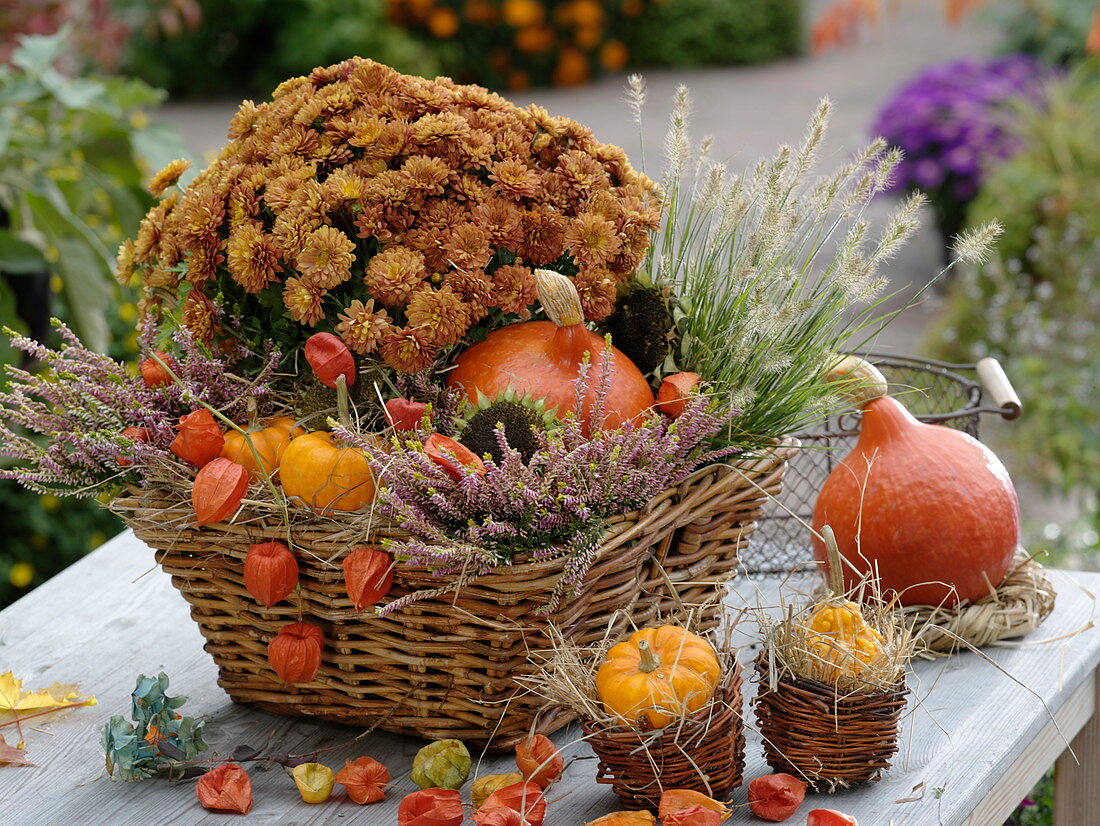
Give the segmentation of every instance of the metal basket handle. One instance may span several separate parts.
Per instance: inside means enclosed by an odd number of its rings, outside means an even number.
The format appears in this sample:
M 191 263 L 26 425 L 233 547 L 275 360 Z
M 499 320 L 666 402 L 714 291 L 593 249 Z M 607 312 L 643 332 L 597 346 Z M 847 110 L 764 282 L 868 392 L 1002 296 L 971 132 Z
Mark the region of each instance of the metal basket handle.
M 1022 404 L 1002 366 L 996 358 L 986 357 L 977 362 L 976 369 L 984 391 L 993 401 L 996 406 L 987 412 L 997 412 L 1006 420 L 1013 420 L 1018 418 L 1022 411 Z

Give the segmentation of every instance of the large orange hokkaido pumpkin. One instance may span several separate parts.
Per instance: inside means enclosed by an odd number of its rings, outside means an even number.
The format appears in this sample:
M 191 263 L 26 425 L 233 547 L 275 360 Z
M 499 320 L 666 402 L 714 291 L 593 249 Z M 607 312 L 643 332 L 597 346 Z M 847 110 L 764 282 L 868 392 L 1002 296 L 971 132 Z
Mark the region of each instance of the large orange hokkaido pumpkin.
M 648 383 L 637 367 L 619 350 L 611 348 L 608 361 L 605 339 L 585 328 L 580 301 L 572 282 L 566 277 L 548 270 L 535 270 L 540 302 L 552 321 L 537 321 L 513 324 L 492 332 L 482 341 L 470 347 L 458 358 L 455 368 L 447 374 L 447 384 L 463 391 L 471 401 L 476 402 L 479 391 L 489 398 L 496 398 L 508 390 L 545 400 L 547 409 L 554 409 L 560 417 L 576 409 L 576 384 L 584 359 L 589 359 L 588 388 L 581 415 L 587 433 L 602 429 L 613 430 L 627 422 L 639 420 L 654 404 L 654 396 Z M 594 404 L 599 384 L 607 369 L 610 376 L 610 386 L 605 398 L 603 422 L 594 422 Z
M 886 598 L 898 593 L 902 605 L 952 605 L 961 600 L 978 600 L 1001 582 L 1010 567 L 1019 541 L 1019 512 L 1017 496 L 1005 467 L 991 450 L 961 431 L 917 421 L 897 399 L 885 395 L 864 403 L 860 437 L 854 450 L 831 473 L 818 496 L 812 525 L 817 533 L 825 524 L 833 528 L 840 553 L 852 564 L 844 570 L 846 588 L 854 588 L 862 574 L 876 576 Z M 816 559 L 826 563 L 825 547 L 815 536 L 814 545 Z

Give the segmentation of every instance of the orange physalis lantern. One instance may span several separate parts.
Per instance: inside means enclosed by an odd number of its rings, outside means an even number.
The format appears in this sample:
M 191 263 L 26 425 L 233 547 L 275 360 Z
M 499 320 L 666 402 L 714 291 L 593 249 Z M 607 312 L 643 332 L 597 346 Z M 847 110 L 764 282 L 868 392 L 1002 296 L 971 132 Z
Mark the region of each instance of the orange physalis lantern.
M 425 452 L 432 461 L 443 469 L 449 477 L 456 481 L 460 481 L 463 477 L 472 473 L 484 474 L 486 469 L 482 460 L 465 446 L 453 439 L 434 432 L 424 443 Z
M 502 806 L 497 805 L 490 807 L 483 807 L 474 812 L 473 821 L 476 826 L 532 826 L 529 821 L 516 811 Z
M 391 780 L 390 772 L 384 765 L 370 757 L 362 756 L 353 761 L 347 760 L 344 768 L 337 772 L 335 780 L 346 788 L 348 797 L 357 804 L 368 804 L 380 801 L 385 798 L 385 787 Z
M 678 418 L 684 411 L 688 402 L 692 397 L 701 381 L 701 375 L 691 372 L 681 372 L 665 377 L 661 384 L 656 399 L 656 406 L 659 411 L 673 419 Z
M 324 644 L 324 635 L 318 627 L 304 623 L 292 623 L 281 628 L 268 647 L 268 661 L 272 668 L 285 682 L 293 684 L 307 683 L 313 680 L 320 666 Z
M 698 807 L 719 813 L 721 817 L 720 822 L 731 815 L 731 809 L 724 804 L 707 796 L 700 792 L 688 789 L 670 789 L 663 792 L 660 799 L 658 813 L 662 821 L 681 811 Z
M 481 808 L 488 809 L 498 806 L 511 809 L 521 814 L 533 826 L 542 826 L 545 816 L 547 803 L 542 788 L 533 782 L 528 781 L 505 787 L 495 792 L 488 797 Z
M 155 351 L 156 358 L 148 357 L 140 362 L 139 367 L 144 384 L 150 388 L 167 385 L 173 381 L 171 375 L 157 359 L 158 358 L 174 371 L 177 369 L 174 360 L 167 354 L 162 351 Z
M 516 746 L 516 765 L 527 780 L 545 789 L 560 777 L 564 766 L 564 759 L 551 740 L 543 734 L 538 734 Z
M 201 468 L 220 455 L 224 445 L 224 434 L 211 413 L 207 409 L 203 408 L 182 417 L 177 427 L 179 433 L 170 445 L 171 451 L 180 458 Z
M 583 826 L 656 826 L 656 820 L 650 812 L 643 810 L 638 811 L 620 811 L 605 815 L 587 823 Z
M 297 562 L 290 550 L 281 542 L 273 541 L 251 545 L 246 555 L 244 565 L 244 584 L 249 593 L 265 606 L 270 606 L 280 601 L 293 591 L 298 581 L 299 571 Z
M 307 340 L 305 346 L 305 356 L 318 380 L 330 388 L 335 388 L 339 377 L 343 375 L 347 386 L 352 386 L 356 378 L 356 374 L 354 358 L 347 346 L 340 338 L 330 333 L 316 333 Z
M 661 826 L 720 826 L 725 817 L 718 812 L 698 805 L 675 812 L 661 818 Z
M 253 804 L 253 798 L 250 777 L 242 767 L 235 763 L 225 763 L 206 772 L 198 781 L 196 787 L 196 794 L 201 805 L 209 810 L 234 812 L 247 815 Z
M 433 788 L 429 788 L 408 794 L 401 802 L 398 809 L 398 826 L 461 826 L 465 817 L 461 796 L 457 790 Z
M 221 521 L 233 514 L 240 504 L 248 488 L 249 478 L 248 471 L 242 466 L 225 458 L 218 458 L 205 465 L 197 474 L 192 487 L 192 501 L 196 517 L 196 524 L 200 526 Z
M 393 559 L 389 554 L 372 548 L 361 547 L 352 551 L 344 560 L 343 567 L 347 591 L 354 604 L 357 611 L 362 611 L 365 607 L 374 605 L 388 593 L 394 578 Z
M 135 442 L 148 442 L 151 437 L 147 428 L 139 426 L 131 426 L 123 429 L 121 435 Z M 127 467 L 132 465 L 132 460 L 121 456 L 116 460 L 120 466 Z

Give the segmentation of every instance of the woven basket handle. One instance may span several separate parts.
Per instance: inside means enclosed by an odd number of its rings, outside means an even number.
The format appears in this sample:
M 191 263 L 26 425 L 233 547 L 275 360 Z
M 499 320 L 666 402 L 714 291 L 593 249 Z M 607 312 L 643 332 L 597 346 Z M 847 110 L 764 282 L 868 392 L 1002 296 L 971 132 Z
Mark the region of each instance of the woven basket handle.
M 986 357 L 977 362 L 976 369 L 984 390 L 998 407 L 1003 418 L 1007 420 L 1013 420 L 1019 417 L 1022 411 L 1022 404 L 1002 366 L 996 358 Z

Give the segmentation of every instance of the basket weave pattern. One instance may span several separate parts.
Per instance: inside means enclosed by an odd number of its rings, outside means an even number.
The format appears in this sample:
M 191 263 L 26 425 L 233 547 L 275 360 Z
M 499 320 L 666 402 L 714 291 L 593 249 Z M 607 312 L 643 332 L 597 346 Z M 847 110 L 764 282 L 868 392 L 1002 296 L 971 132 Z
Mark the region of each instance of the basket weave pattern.
M 658 732 L 641 732 L 630 726 L 603 727 L 588 720 L 581 724 L 587 740 L 599 759 L 597 782 L 611 785 L 626 808 L 657 810 L 662 792 L 667 789 L 691 789 L 721 800 L 728 799 L 743 780 L 745 740 L 742 712 L 743 701 L 741 667 L 734 661 L 721 688 L 711 702 L 681 723 L 674 723 Z
M 898 749 L 899 722 L 908 693 L 904 680 L 892 691 L 840 695 L 834 686 L 796 677 L 783 670 L 777 675 L 775 689 L 771 689 L 771 669 L 765 652 L 756 660 L 756 674 L 759 685 L 755 701 L 757 724 L 763 741 L 766 760 L 774 771 L 792 774 L 819 790 L 829 791 L 872 781 L 889 768 L 891 759 Z
M 195 528 L 189 506 L 157 491 L 135 492 L 112 503 L 138 536 L 156 550 L 157 559 L 187 601 L 219 669 L 219 683 L 233 699 L 285 714 L 309 716 L 434 739 L 452 737 L 507 751 L 526 738 L 536 717 L 538 732 L 552 733 L 573 719 L 569 712 L 542 708 L 545 701 L 520 689 L 515 679 L 531 672 L 531 654 L 550 647 L 548 629 L 552 623 L 570 643 L 593 644 L 606 633 L 610 615 L 621 608 L 639 624 L 706 592 L 712 599 L 735 568 L 738 552 L 748 541 L 765 494 L 778 492 L 792 444 L 787 441 L 761 457 L 743 461 L 736 469 L 722 465 L 701 468 L 679 485 L 662 492 L 642 509 L 610 519 L 594 562 L 579 591 L 551 613 L 545 610 L 566 562 L 560 558 L 504 566 L 454 591 L 420 601 L 385 618 L 357 613 L 347 595 L 341 567 L 344 555 L 357 546 L 382 548 L 385 540 L 405 535 L 398 527 L 375 524 L 368 534 L 341 528 L 339 520 L 294 510 L 293 551 L 299 565 L 301 617 L 294 596 L 265 609 L 243 587 L 243 561 L 250 543 L 286 539 L 286 527 L 278 516 L 245 511 L 232 522 Z M 300 619 L 323 629 L 326 643 L 322 665 L 313 683 L 290 686 L 281 681 L 267 663 L 267 645 L 281 626 Z M 389 598 L 448 584 L 429 572 L 399 565 Z M 653 560 L 663 560 L 670 576 L 656 579 Z

